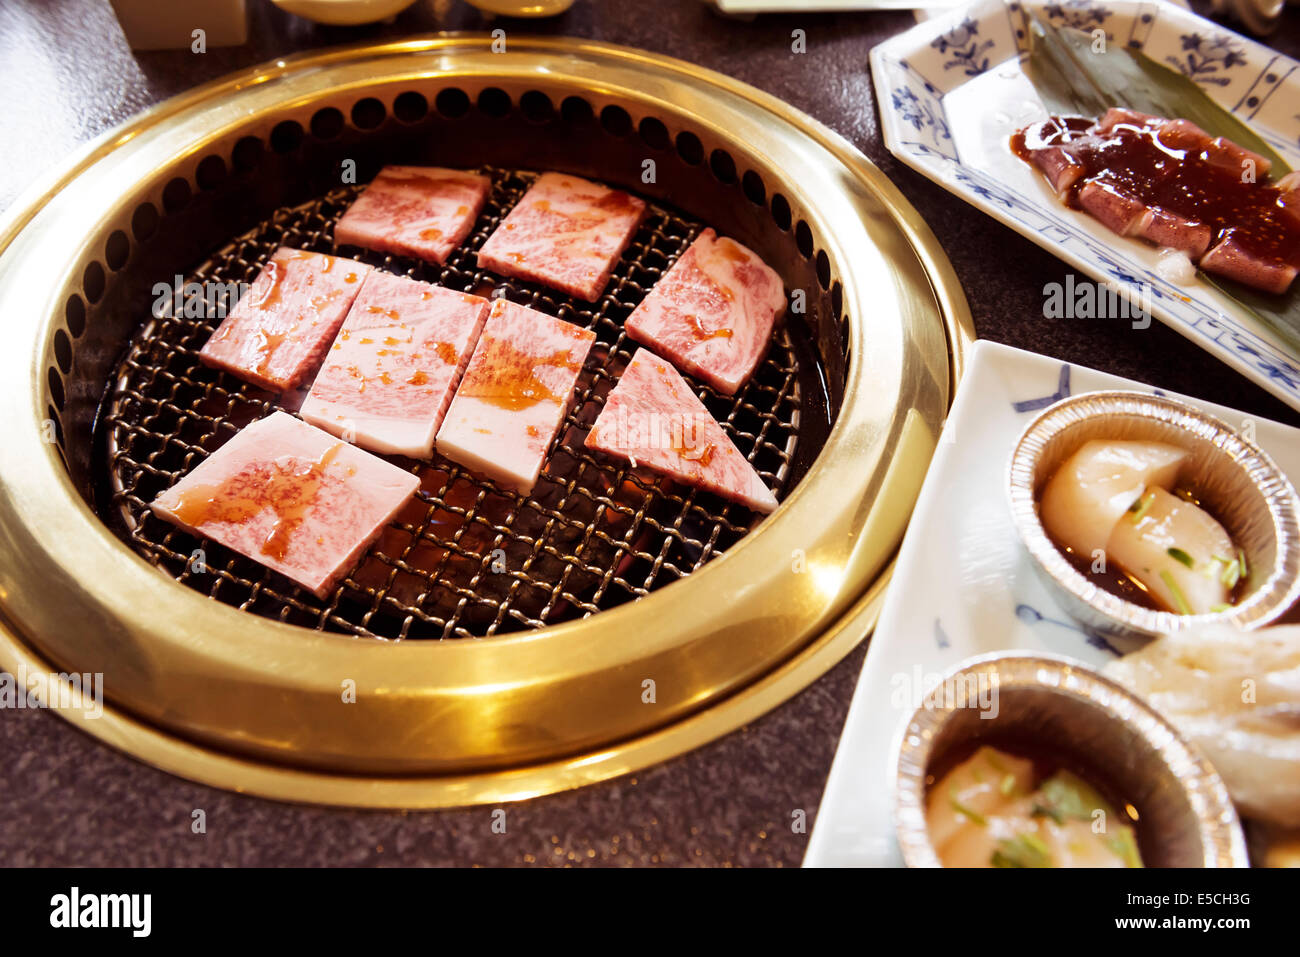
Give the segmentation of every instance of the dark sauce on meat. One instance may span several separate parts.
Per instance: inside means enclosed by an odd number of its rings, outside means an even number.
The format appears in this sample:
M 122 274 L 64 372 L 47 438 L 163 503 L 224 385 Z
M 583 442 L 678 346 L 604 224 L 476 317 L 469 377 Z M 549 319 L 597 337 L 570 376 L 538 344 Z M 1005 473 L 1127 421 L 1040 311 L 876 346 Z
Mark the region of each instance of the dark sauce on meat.
M 1042 122 L 1027 127 L 1013 134 L 1011 141 L 1012 152 L 1026 162 L 1031 162 L 1031 154 L 1035 150 L 1068 143 L 1086 134 L 1094 125 L 1094 120 L 1081 116 L 1052 116 Z
M 1094 133 L 1094 120 L 1075 116 L 1055 116 L 1013 134 L 1010 149 L 1021 159 L 1031 163 L 1033 151 L 1061 145 L 1086 171 L 1068 192 L 1066 204 L 1079 210 L 1078 192 L 1086 182 L 1098 179 L 1136 197 L 1149 207 L 1157 207 L 1212 228 L 1215 244 L 1229 233 L 1252 256 L 1266 262 L 1300 267 L 1300 217 L 1278 202 L 1284 194 L 1259 174 L 1257 182 L 1247 182 L 1242 169 L 1215 165 L 1206 160 L 1204 150 L 1177 148 L 1161 139 L 1161 119 L 1150 123 L 1119 123 L 1107 133 Z

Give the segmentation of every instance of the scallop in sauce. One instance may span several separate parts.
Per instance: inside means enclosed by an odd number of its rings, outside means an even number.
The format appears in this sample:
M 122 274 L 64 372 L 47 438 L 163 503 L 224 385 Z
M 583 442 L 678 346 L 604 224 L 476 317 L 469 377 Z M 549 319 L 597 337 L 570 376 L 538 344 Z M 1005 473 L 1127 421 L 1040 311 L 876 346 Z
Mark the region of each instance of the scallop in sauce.
M 969 758 L 929 785 L 926 800 L 926 818 L 931 842 L 944 867 L 1052 868 L 1067 867 L 1133 868 L 1142 866 L 1134 825 L 1136 812 L 1127 805 L 1121 813 L 1086 781 L 1066 769 L 1040 775 L 1034 761 L 990 746 L 982 746 Z

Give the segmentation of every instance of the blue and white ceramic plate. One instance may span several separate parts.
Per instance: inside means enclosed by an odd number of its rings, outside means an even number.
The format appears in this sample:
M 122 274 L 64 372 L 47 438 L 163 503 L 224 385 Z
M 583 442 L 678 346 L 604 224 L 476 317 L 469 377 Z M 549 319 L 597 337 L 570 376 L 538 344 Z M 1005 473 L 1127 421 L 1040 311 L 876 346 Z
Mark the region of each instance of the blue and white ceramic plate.
M 1300 64 L 1182 8 L 1156 0 L 980 0 L 924 22 L 872 49 L 871 61 L 885 144 L 904 162 L 1096 280 L 1137 292 L 1145 310 L 1300 410 L 1300 355 L 1244 310 L 1198 280 L 1176 286 L 1156 273 L 1157 249 L 1141 240 L 1119 237 L 1084 214 L 1063 208 L 1040 173 L 1013 155 L 1008 145 L 1013 132 L 1048 115 L 1020 64 L 1026 48 L 1026 8 L 1054 24 L 1105 32 L 1107 42 L 1138 47 L 1154 60 L 1184 73 L 1204 88 L 1214 100 L 1246 122 L 1296 168 L 1300 168 Z
M 1029 421 L 1051 403 L 1075 393 L 1111 389 L 1154 391 L 1150 386 L 982 340 L 976 344 L 899 553 L 893 579 L 871 642 L 827 783 L 804 862 L 806 866 L 894 866 L 902 863 L 895 839 L 889 783 L 899 728 L 943 672 L 970 656 L 1000 651 L 1050 652 L 1100 667 L 1124 650 L 1084 633 L 1057 605 L 1037 575 L 1012 523 L 1006 488 L 1007 467 L 1014 444 Z M 1295 482 L 1300 485 L 1300 430 L 1192 398 L 1180 397 L 1251 436 Z

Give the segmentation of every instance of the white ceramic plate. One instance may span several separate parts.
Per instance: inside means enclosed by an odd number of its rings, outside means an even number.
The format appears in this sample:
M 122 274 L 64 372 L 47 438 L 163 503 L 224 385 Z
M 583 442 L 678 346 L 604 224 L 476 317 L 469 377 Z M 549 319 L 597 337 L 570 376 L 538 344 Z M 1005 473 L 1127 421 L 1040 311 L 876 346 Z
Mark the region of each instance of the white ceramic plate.
M 889 783 L 900 726 L 942 672 L 972 655 L 1009 650 L 1056 653 L 1100 667 L 1122 650 L 1087 635 L 1061 610 L 1039 580 L 1011 522 L 1005 474 L 1014 442 L 1035 414 L 1066 395 L 1106 389 L 1157 391 L 1143 384 L 992 343 L 977 342 L 899 554 L 896 570 L 860 677 L 811 836 L 805 866 L 881 866 L 902 865 L 895 839 Z M 1300 430 L 1195 399 L 1179 396 L 1256 439 L 1293 481 L 1300 484 Z
M 1244 310 L 1198 280 L 1185 286 L 1173 285 L 1156 274 L 1157 249 L 1140 240 L 1117 236 L 1085 214 L 1063 208 L 1040 174 L 1009 151 L 1013 132 L 1048 115 L 1022 68 L 1027 7 L 1052 24 L 1105 30 L 1107 41 L 1141 48 L 1150 57 L 1193 78 L 1218 103 L 1249 124 L 1295 168 L 1300 168 L 1300 64 L 1181 8 L 1156 0 L 979 0 L 929 20 L 873 48 L 871 62 L 885 145 L 901 160 L 1093 278 L 1144 292 L 1151 314 L 1300 410 L 1300 355 Z

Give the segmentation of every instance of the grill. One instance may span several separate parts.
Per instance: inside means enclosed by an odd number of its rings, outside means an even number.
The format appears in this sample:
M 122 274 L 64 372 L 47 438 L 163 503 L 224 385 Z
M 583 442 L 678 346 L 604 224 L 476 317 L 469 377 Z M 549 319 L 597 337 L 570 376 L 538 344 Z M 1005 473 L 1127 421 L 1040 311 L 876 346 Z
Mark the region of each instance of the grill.
M 164 103 L 87 147 L 0 224 L 0 313 L 8 335 L 0 356 L 0 543 L 0 667 L 104 674 L 105 713 L 82 728 L 166 769 L 213 784 L 299 801 L 408 808 L 506 801 L 588 783 L 664 760 L 753 720 L 822 674 L 868 634 L 970 337 L 969 310 L 938 243 L 888 180 L 845 141 L 776 99 L 689 63 L 596 42 L 512 35 L 504 54 L 486 36 L 438 35 L 310 53 L 253 68 Z M 393 459 L 419 476 L 422 488 L 345 580 L 322 601 L 257 563 L 156 520 L 145 506 L 249 423 L 301 399 L 268 394 L 196 361 L 221 311 L 164 308 L 177 281 L 205 284 L 222 307 L 281 244 L 347 256 L 457 290 L 502 296 L 595 331 L 598 340 L 537 489 L 525 498 L 445 462 Z M 628 314 L 705 225 L 750 247 L 781 275 L 792 305 L 763 365 L 737 398 L 697 393 L 782 502 L 766 517 L 586 451 L 585 435 L 635 347 L 621 333 Z M 540 170 L 560 170 L 639 193 L 653 208 L 600 301 L 592 305 L 477 270 L 475 251 Z M 334 222 L 386 164 L 445 166 L 488 171 L 496 188 L 474 234 L 444 268 L 332 245 Z
M 159 317 L 144 324 L 115 370 L 98 426 L 104 451 L 99 512 L 138 552 L 171 576 L 221 602 L 306 627 L 391 639 L 472 637 L 536 627 L 632 601 L 697 569 L 723 553 L 755 524 L 759 516 L 723 500 L 602 459 L 585 449 L 582 440 L 636 345 L 625 336 L 623 320 L 703 227 L 681 214 L 655 204 L 619 264 L 603 297 L 593 305 L 518 280 L 501 280 L 478 268 L 474 253 L 536 177 L 532 172 L 484 168 L 494 181 L 491 196 L 471 237 L 442 267 L 354 248 L 342 250 L 376 266 L 457 290 L 507 298 L 596 331 L 598 343 L 585 365 L 568 419 L 552 446 L 545 471 L 532 495 L 522 497 L 441 458 L 410 466 L 422 481 L 418 498 L 324 602 L 251 560 L 179 530 L 150 513 L 147 504 L 247 423 L 280 408 L 295 409 L 294 396 L 275 396 L 200 364 L 197 353 L 229 306 L 234 284 L 250 281 L 279 245 L 333 253 L 332 228 L 359 190 L 348 186 L 274 215 L 218 251 L 185 279 L 213 292 L 214 316 L 188 317 L 169 300 Z M 785 326 L 752 381 L 732 398 L 699 384 L 698 395 L 778 495 L 791 484 L 804 388 L 817 388 L 825 373 L 801 363 L 790 336 Z

